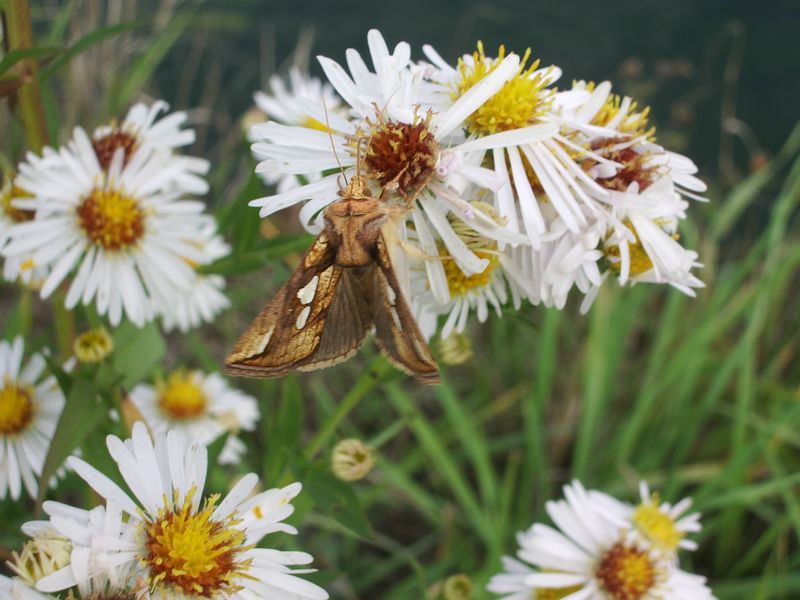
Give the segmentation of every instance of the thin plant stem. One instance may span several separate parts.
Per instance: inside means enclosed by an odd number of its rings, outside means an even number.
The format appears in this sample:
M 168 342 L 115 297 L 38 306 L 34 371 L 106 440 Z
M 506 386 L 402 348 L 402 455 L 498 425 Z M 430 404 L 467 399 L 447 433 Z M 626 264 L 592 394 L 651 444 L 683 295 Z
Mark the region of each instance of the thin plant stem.
M 305 456 L 310 460 L 323 448 L 344 418 L 350 413 L 367 394 L 380 383 L 386 374 L 392 372 L 392 366 L 382 355 L 378 355 L 361 375 L 350 390 L 344 397 L 334 413 L 323 423 L 319 431 L 306 448 Z
M 37 153 L 49 142 L 45 115 L 38 76 L 38 66 L 36 60 L 31 57 L 20 62 L 24 82 L 16 93 L 16 109 L 23 125 L 29 149 Z M 6 19 L 6 33 L 10 50 L 24 50 L 34 47 L 29 4 L 28 0 L 7 0 L 5 13 Z

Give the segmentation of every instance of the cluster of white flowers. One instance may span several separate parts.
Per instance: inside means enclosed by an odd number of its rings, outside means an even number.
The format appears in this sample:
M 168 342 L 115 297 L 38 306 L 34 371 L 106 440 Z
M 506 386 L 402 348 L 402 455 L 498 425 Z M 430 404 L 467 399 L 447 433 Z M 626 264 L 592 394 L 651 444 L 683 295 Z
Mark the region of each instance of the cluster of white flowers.
M 4 277 L 41 287 L 41 297 L 48 297 L 67 280 L 65 307 L 94 303 L 98 315 L 106 315 L 113 326 L 120 323 L 123 316 L 138 325 L 160 317 L 166 330 L 176 327 L 186 330 L 210 319 L 229 304 L 222 292 L 224 281 L 221 277 L 201 275 L 196 269 L 228 254 L 229 248 L 218 233 L 214 218 L 204 213 L 205 204 L 185 197 L 208 192 L 204 176 L 209 166 L 208 161 L 179 154 L 176 150 L 194 141 L 194 130 L 182 128 L 188 115 L 180 111 L 158 118 L 168 105 L 160 101 L 148 106 L 139 103 L 131 108 L 123 122 L 100 127 L 90 136 L 81 128 L 76 128 L 70 141 L 57 150 L 47 147 L 40 156 L 29 153 L 15 177 L 3 186 L 0 225 L 0 251 L 5 258 Z
M 233 600 L 287 600 L 325 600 L 329 595 L 322 588 L 297 576 L 310 571 L 293 567 L 313 561 L 307 553 L 256 547 L 266 535 L 277 532 L 296 534 L 295 528 L 283 522 L 294 512 L 291 502 L 302 489 L 299 483 L 256 493 L 259 477 L 253 473 L 242 476 L 222 500 L 219 494 L 204 496 L 207 471 L 207 449 L 175 431 L 150 436 L 142 422 L 134 424 L 131 440 L 108 436 L 107 447 L 131 493 L 126 492 L 105 475 L 81 459 L 69 458 L 69 464 L 105 502 L 89 511 L 49 500 L 43 506 L 50 520 L 29 522 L 22 528 L 36 548 L 32 555 L 48 556 L 45 567 L 16 563 L 17 578 L 0 578 L 0 592 L 5 591 L 5 597 L 28 599 L 57 598 L 48 594 L 71 590 L 71 598 L 87 599 L 151 600 L 206 598 Z M 59 557 L 53 556 L 52 547 L 58 541 Z
M 426 335 L 432 335 L 439 315 L 447 315 L 441 336 L 463 330 L 472 309 L 481 321 L 509 301 L 518 309 L 523 300 L 562 308 L 573 287 L 583 294 L 582 311 L 587 310 L 604 280 L 612 276 L 621 284 L 643 281 L 671 284 L 689 295 L 702 284 L 690 271 L 698 265 L 697 254 L 678 244 L 676 228 L 691 199 L 705 189 L 691 160 L 657 146 L 647 112 L 630 99 L 611 93 L 611 84 L 578 82 L 563 91 L 555 86 L 561 71 L 556 67 L 539 68 L 539 62 L 500 49 L 496 57 L 487 57 L 482 46 L 451 66 L 429 46 L 422 48 L 427 61 L 414 62 L 409 44 L 401 42 L 391 52 L 379 31 L 367 34 L 372 69 L 355 49 L 346 51 L 347 69 L 327 57 L 318 58 L 329 84 L 292 72 L 289 88 L 273 78 L 270 93 L 256 93 L 256 102 L 270 120 L 250 129 L 258 173 L 278 187 L 276 193 L 253 201 L 263 218 L 299 202 L 301 223 L 312 233 L 322 229 L 321 209 L 336 199 L 344 178 L 359 172 L 373 182 L 375 195 L 407 209 L 396 233 L 404 252 L 395 252 L 395 265 Z
M 626 600 L 630 599 L 689 600 L 712 600 L 714 596 L 703 578 L 679 569 L 678 549 L 695 550 L 696 543 L 685 538 L 687 534 L 700 531 L 699 513 L 685 514 L 692 502 L 687 498 L 673 506 L 651 493 L 646 483 L 640 483 L 641 501 L 635 506 L 624 503 L 600 491 L 587 491 L 578 481 L 564 487 L 564 499 L 546 503 L 546 511 L 558 529 L 538 523 L 517 535 L 519 560 L 503 556 L 504 572 L 494 576 L 488 584 L 488 591 L 501 595 L 502 600 L 528 600 L 540 598 L 567 598 L 571 600 Z

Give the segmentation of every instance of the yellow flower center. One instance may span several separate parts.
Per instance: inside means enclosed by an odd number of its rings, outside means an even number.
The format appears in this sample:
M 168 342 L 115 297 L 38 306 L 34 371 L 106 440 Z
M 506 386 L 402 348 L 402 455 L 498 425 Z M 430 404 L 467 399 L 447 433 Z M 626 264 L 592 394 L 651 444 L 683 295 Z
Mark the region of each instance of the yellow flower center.
M 34 211 L 21 209 L 14 207 L 12 203 L 14 199 L 21 198 L 29 198 L 33 196 L 30 193 L 14 184 L 9 184 L 0 193 L 0 203 L 3 211 L 9 219 L 18 223 L 32 220 L 34 217 Z
M 650 141 L 655 140 L 656 126 L 648 126 L 650 108 L 646 107 L 640 112 L 635 111 L 638 107 L 636 102 L 631 102 L 627 109 L 627 113 L 615 127 L 618 132 L 634 137 L 643 137 Z M 616 94 L 610 94 L 603 106 L 593 118 L 590 124 L 605 127 L 618 116 L 622 106 L 622 98 Z M 594 83 L 587 85 L 589 91 L 594 90 Z
M 640 275 L 649 271 L 653 268 L 653 264 L 643 246 L 637 237 L 635 243 L 628 243 L 629 261 L 630 259 L 629 276 L 634 277 Z M 606 249 L 606 255 L 618 260 L 611 261 L 611 267 L 618 275 L 621 271 L 620 250 L 618 245 L 612 245 Z
M 671 553 L 677 549 L 684 534 L 678 529 L 672 517 L 660 509 L 660 497 L 655 493 L 649 500 L 641 503 L 636 508 L 633 515 L 633 523 L 637 530 L 657 549 Z
M 467 129 L 471 133 L 483 136 L 527 126 L 533 124 L 546 113 L 550 105 L 552 97 L 547 91 L 548 78 L 546 73 L 534 73 L 540 64 L 538 59 L 526 67 L 531 51 L 527 49 L 521 60 L 518 72 L 493 96 L 467 118 Z M 485 57 L 483 46 L 480 41 L 473 55 L 473 65 L 460 60 L 458 67 L 460 77 L 456 85 L 454 99 L 459 98 L 482 79 L 496 69 L 505 57 L 505 48 L 500 46 L 497 59 Z
M 641 600 L 656 584 L 657 576 L 656 567 L 647 552 L 638 548 L 626 545 L 620 542 L 616 544 L 603 554 L 598 564 L 595 575 L 602 589 L 606 591 L 614 600 Z
M 244 545 L 246 533 L 237 527 L 240 521 L 231 516 L 222 521 L 212 519 L 219 495 L 208 497 L 202 509 L 196 513 L 192 506 L 193 489 L 187 496 L 182 505 L 175 510 L 166 507 L 160 510 L 156 520 L 144 524 L 147 554 L 142 561 L 149 567 L 151 588 L 163 586 L 179 590 L 189 597 L 214 598 L 221 597 L 226 598 L 242 588 L 235 583 L 235 578 L 245 576 L 250 560 L 238 561 L 239 554 L 252 547 Z
M 5 376 L 2 388 L 0 388 L 0 435 L 12 435 L 20 433 L 29 425 L 34 415 L 34 406 L 32 400 L 32 390 L 29 386 L 21 384 Z
M 494 270 L 501 266 L 496 242 L 485 237 L 451 215 L 448 219 L 454 231 L 474 254 L 482 259 L 488 260 L 488 264 L 482 272 L 471 275 L 466 275 L 457 264 L 444 245 L 440 246 L 440 255 L 451 296 L 461 296 L 473 289 L 487 286 L 491 282 Z M 492 218 L 498 225 L 504 225 L 506 220 L 499 216 L 491 205 L 481 201 L 473 201 L 471 205 Z
M 80 225 L 94 244 L 108 250 L 116 250 L 125 249 L 135 244 L 144 235 L 144 214 L 137 201 L 119 191 L 95 188 L 81 201 L 76 210 Z
M 158 403 L 162 411 L 171 417 L 177 419 L 190 419 L 203 415 L 206 411 L 208 401 L 202 389 L 198 384 L 192 372 L 180 370 L 172 373 L 166 381 L 158 385 L 159 398 Z
M 124 158 L 123 165 L 127 164 L 132 154 L 139 145 L 139 141 L 137 137 L 115 127 L 111 132 L 92 141 L 93 147 L 99 163 L 103 170 L 107 170 L 111 164 L 114 154 L 118 148 L 123 148 L 124 152 Z
M 113 341 L 107 330 L 103 327 L 102 327 L 83 333 L 76 338 L 74 345 L 74 352 L 79 361 L 87 363 L 95 363 L 99 362 L 108 356 L 113 351 Z
M 474 252 L 478 257 L 490 261 L 487 266 L 482 272 L 471 275 L 466 275 L 452 258 L 446 248 L 442 248 L 439 255 L 444 258 L 443 265 L 449 289 L 452 296 L 461 296 L 473 289 L 485 287 L 490 283 L 493 271 L 498 267 L 500 263 L 498 255 L 493 252 L 483 251 L 479 250 Z

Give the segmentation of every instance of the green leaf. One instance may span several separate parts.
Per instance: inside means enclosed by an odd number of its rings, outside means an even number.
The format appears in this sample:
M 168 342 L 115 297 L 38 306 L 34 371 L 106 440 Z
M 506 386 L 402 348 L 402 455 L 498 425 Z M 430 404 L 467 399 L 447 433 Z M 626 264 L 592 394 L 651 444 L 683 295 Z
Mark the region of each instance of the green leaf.
M 114 25 L 102 27 L 84 36 L 72 45 L 49 65 L 41 71 L 40 77 L 42 81 L 46 80 L 66 64 L 73 58 L 91 47 L 124 31 L 132 29 L 136 25 L 132 23 L 123 23 Z
M 268 425 L 266 448 L 262 466 L 264 481 L 278 481 L 286 466 L 287 458 L 297 451 L 302 431 L 304 410 L 301 392 L 296 377 L 291 376 L 284 379 L 282 395 L 275 394 L 271 397 L 266 397 L 262 403 L 271 405 L 279 396 L 283 398 L 276 413 L 267 407 L 262 407 L 263 414 L 276 414 Z
M 371 535 L 371 527 L 354 491 L 351 485 L 338 479 L 324 467 L 314 466 L 304 472 L 302 478 L 304 489 L 312 499 L 319 510 L 327 516 L 334 519 L 340 524 L 360 536 L 367 537 Z
M 75 448 L 79 447 L 86 437 L 94 430 L 96 426 L 107 414 L 107 410 L 98 391 L 92 382 L 84 379 L 77 379 L 72 382 L 69 392 L 66 396 L 65 406 L 57 425 L 43 466 L 37 500 L 38 506 L 43 501 L 48 487 L 48 483 L 56 471 Z
M 42 58 L 56 55 L 64 49 L 57 47 L 34 47 L 36 48 L 18 49 L 11 50 L 5 54 L 0 62 L 0 77 L 12 67 L 19 62 L 28 58 Z
M 193 15 L 185 13 L 179 13 L 172 18 L 164 29 L 152 36 L 145 50 L 125 75 L 124 80 L 111 105 L 115 112 L 130 103 L 135 94 L 152 78 L 153 73 L 172 47 L 178 40 L 191 21 Z
M 114 350 L 112 356 L 112 364 L 117 372 L 123 376 L 121 384 L 126 390 L 148 377 L 160 363 L 166 351 L 166 345 L 158 326 L 153 322 L 149 323 L 142 328 L 138 328 L 127 322 L 113 332 Z

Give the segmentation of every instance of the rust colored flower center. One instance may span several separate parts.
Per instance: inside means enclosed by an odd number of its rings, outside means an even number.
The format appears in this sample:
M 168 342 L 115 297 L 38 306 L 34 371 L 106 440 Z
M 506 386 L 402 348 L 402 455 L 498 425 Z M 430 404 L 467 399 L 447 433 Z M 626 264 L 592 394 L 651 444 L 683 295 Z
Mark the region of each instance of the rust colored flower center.
M 647 161 L 652 157 L 647 153 L 639 153 L 629 143 L 629 138 L 602 138 L 591 143 L 591 150 L 609 160 L 622 164 L 622 166 L 612 177 L 600 178 L 596 180 L 599 185 L 611 190 L 625 192 L 632 183 L 637 183 L 639 192 L 645 191 L 656 179 L 658 174 L 658 168 L 654 166 L 647 166 Z M 589 166 L 594 166 L 594 161 L 588 159 Z
M 244 531 L 235 526 L 239 523 L 234 520 L 218 521 L 212 518 L 218 497 L 210 497 L 203 508 L 197 511 L 193 508 L 190 494 L 178 509 L 163 508 L 155 520 L 145 525 L 147 555 L 145 561 L 149 567 L 152 588 L 178 588 L 186 597 L 205 598 L 229 597 L 241 588 L 233 581 L 249 567 L 249 561 L 237 562 L 237 555 L 246 548 Z
M 136 243 L 144 235 L 144 215 L 136 200 L 119 191 L 94 188 L 81 202 L 76 210 L 80 225 L 94 244 L 109 250 L 116 250 L 125 249 Z
M 26 429 L 34 416 L 34 407 L 31 397 L 31 390 L 26 386 L 22 386 L 17 382 L 6 378 L 0 390 L 0 435 L 12 435 L 17 434 Z
M 602 588 L 615 600 L 641 600 L 654 586 L 656 582 L 656 568 L 647 552 L 621 543 L 617 543 L 604 553 L 597 567 L 595 575 Z
M 115 127 L 111 132 L 96 139 L 92 142 L 99 164 L 103 170 L 107 170 L 111 164 L 114 154 L 118 148 L 124 148 L 124 160 L 123 164 L 127 164 L 133 152 L 138 145 L 138 139 L 134 136 Z
M 376 180 L 389 191 L 394 191 L 407 202 L 412 202 L 434 175 L 439 151 L 438 144 L 428 128 L 431 116 L 430 112 L 425 119 L 417 119 L 414 123 L 410 124 L 387 120 L 380 116 L 375 124 L 370 123 L 372 131 L 369 135 L 360 137 L 363 141 L 364 137 L 368 139 L 366 151 L 363 161 L 369 178 Z

